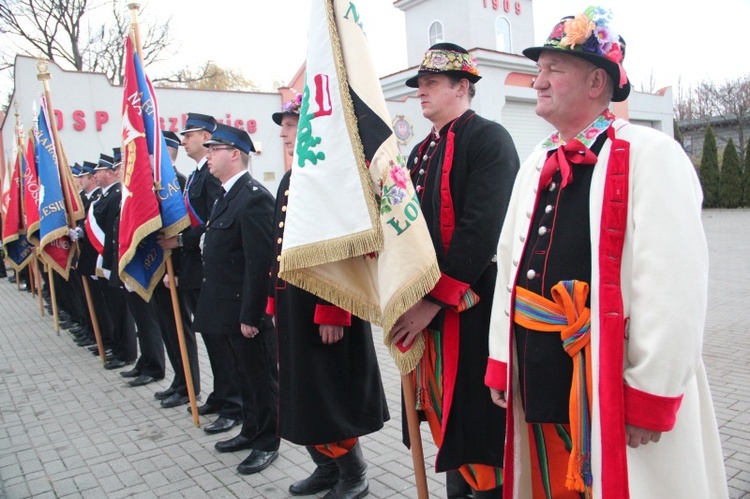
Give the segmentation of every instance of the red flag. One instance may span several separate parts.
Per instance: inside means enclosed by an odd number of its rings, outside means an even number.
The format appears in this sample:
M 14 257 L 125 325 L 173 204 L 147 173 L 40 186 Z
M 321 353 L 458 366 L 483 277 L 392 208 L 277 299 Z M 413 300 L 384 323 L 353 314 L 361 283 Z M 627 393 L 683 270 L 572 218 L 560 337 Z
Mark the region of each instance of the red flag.
M 23 210 L 25 222 L 26 234 L 31 242 L 38 245 L 38 235 L 40 219 L 39 212 L 39 185 L 37 168 L 35 158 L 35 146 L 33 130 L 29 130 L 25 158 L 25 164 L 22 170 L 22 188 Z
M 135 69 L 132 40 L 127 36 L 126 43 L 124 93 L 122 108 L 123 121 L 122 128 L 122 151 L 123 159 L 122 204 L 119 231 L 119 269 L 123 269 L 135 256 L 139 245 L 148 235 L 162 228 L 162 220 L 158 201 L 154 191 L 154 181 L 143 115 L 154 112 L 153 101 L 144 102 Z M 164 262 L 155 257 L 149 263 L 157 267 L 149 268 L 147 283 L 121 272 L 121 277 L 125 283 L 129 285 L 146 301 L 149 297 L 154 287 L 161 276 L 157 269 Z
M 15 165 L 11 174 L 6 197 L 4 188 L 4 201 L 6 212 L 3 220 L 2 235 L 2 240 L 6 253 L 6 259 L 15 270 L 19 271 L 26 266 L 33 255 L 33 248 L 26 239 L 22 216 L 22 206 L 20 172 L 22 168 L 23 157 L 23 150 L 17 150 Z

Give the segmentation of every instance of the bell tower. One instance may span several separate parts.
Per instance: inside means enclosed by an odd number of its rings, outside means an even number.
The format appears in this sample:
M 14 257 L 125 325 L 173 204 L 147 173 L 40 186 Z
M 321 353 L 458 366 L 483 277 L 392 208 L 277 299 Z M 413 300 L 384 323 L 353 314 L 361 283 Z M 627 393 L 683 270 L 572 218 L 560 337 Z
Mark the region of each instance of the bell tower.
M 455 43 L 467 49 L 480 48 L 513 54 L 520 54 L 523 49 L 534 44 L 532 0 L 396 0 L 393 5 L 405 13 L 405 20 L 407 44 L 407 62 L 410 67 L 417 66 L 422 62 L 423 54 L 431 45 L 442 41 Z

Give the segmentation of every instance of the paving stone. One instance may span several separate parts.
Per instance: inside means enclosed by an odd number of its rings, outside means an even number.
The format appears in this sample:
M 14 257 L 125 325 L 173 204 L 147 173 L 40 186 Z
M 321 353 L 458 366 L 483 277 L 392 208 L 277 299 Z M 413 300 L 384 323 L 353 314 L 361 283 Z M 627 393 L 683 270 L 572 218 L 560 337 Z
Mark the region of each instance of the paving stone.
M 152 393 L 167 387 L 173 375 L 169 369 L 164 381 L 134 390 L 116 372 L 104 370 L 99 359 L 73 344 L 68 333 L 54 334 L 50 315 L 40 316 L 36 298 L 21 292 L 5 280 L 0 280 L 0 399 L 0 441 L 10 445 L 0 445 L 0 497 L 111 498 L 265 498 L 288 497 L 288 485 L 307 476 L 315 468 L 303 447 L 282 442 L 280 459 L 260 474 L 244 477 L 234 470 L 247 453 L 217 454 L 212 445 L 235 434 L 208 435 L 201 429 L 217 417 L 200 417 L 201 428 L 195 428 L 184 407 L 162 410 Z M 750 341 L 750 315 L 746 311 L 746 300 L 750 293 L 750 260 L 746 256 L 750 241 L 750 210 L 709 210 L 704 213 L 711 265 L 709 295 L 703 354 L 720 431 L 731 498 L 750 498 Z M 369 468 L 370 498 L 416 498 L 410 454 L 401 443 L 400 376 L 382 343 L 382 332 L 375 328 L 374 339 L 392 419 L 378 433 L 361 438 Z M 436 452 L 426 424 L 421 426 L 430 497 L 445 498 L 444 475 L 435 473 L 433 467 Z M 210 389 L 213 380 L 204 344 L 198 341 L 203 390 Z

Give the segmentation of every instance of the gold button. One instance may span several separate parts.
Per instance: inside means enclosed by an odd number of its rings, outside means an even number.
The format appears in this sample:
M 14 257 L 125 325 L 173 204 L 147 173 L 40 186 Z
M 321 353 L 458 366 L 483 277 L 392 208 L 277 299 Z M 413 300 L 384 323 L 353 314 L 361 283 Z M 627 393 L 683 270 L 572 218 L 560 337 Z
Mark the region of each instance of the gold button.
M 281 210 L 282 212 L 286 212 L 287 211 L 287 207 L 286 206 L 282 206 Z
M 290 195 L 289 194 L 289 190 L 286 190 L 284 194 L 286 196 Z
M 280 261 L 281 260 L 281 256 L 280 255 L 276 257 L 277 261 Z
M 284 223 L 283 221 L 279 223 L 279 228 L 283 228 L 284 227 Z
M 282 238 L 278 238 L 277 241 L 278 244 L 281 244 L 282 242 Z

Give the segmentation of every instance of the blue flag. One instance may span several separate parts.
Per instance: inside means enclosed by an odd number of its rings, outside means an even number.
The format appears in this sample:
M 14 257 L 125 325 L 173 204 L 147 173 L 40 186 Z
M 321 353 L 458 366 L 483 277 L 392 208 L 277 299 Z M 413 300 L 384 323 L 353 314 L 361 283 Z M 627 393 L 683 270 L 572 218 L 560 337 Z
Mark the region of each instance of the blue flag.
M 43 98 L 38 120 L 38 128 L 36 132 L 36 148 L 35 152 L 39 186 L 39 244 L 42 254 L 42 258 L 57 272 L 67 279 L 73 254 L 71 243 L 68 237 L 69 228 L 65 202 L 60 179 L 57 156 L 54 140 L 49 124 L 49 119 L 46 109 L 46 103 Z

